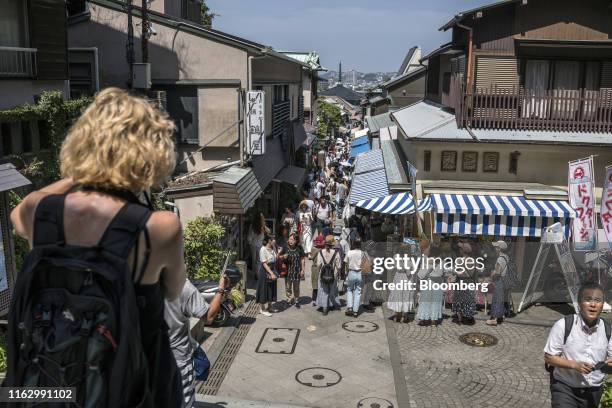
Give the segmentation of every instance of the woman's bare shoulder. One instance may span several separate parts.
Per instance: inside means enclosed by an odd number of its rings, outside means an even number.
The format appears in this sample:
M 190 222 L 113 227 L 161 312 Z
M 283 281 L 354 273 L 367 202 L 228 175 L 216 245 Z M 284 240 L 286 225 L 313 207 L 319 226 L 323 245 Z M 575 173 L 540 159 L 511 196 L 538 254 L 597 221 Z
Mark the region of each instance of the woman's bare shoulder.
M 178 216 L 174 213 L 170 211 L 154 211 L 147 224 L 147 228 L 148 228 L 153 240 L 162 243 L 168 243 L 174 241 L 179 242 L 182 235 L 182 225 Z

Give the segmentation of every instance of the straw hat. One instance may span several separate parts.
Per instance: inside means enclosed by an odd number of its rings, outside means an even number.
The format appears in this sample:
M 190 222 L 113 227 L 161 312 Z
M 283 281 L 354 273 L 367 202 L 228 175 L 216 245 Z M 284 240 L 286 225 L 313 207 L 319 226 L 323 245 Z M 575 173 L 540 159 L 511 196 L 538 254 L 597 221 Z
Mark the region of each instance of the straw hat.
M 299 205 L 299 208 L 306 207 L 308 207 L 308 204 L 306 200 L 302 200 Z
M 325 238 L 325 245 L 327 245 L 331 246 L 335 245 L 335 240 L 333 235 L 327 235 Z

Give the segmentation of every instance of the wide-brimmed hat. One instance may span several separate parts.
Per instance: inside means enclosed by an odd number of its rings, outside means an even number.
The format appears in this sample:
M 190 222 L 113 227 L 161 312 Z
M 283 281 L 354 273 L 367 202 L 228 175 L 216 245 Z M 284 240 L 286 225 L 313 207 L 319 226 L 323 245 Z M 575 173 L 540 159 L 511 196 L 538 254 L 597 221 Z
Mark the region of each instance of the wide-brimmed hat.
M 299 208 L 304 207 L 302 206 L 308 207 L 308 204 L 306 200 L 302 200 L 299 205 Z
M 501 250 L 506 250 L 508 246 L 506 242 L 502 240 L 491 243 L 493 246 L 500 249 Z
M 325 245 L 331 245 L 331 246 L 335 245 L 335 240 L 333 235 L 327 235 L 325 238 Z
M 333 228 L 333 235 L 336 236 L 340 236 L 342 233 L 342 227 L 338 225 Z
M 323 235 L 321 234 L 320 234 L 314 239 L 313 244 L 316 248 L 323 248 L 325 244 L 325 239 Z

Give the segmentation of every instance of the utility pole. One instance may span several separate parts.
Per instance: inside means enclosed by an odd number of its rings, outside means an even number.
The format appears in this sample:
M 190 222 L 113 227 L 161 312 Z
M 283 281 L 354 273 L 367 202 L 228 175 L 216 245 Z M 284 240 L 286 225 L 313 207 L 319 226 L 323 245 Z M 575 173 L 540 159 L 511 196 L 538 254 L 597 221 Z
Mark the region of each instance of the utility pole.
M 149 28 L 148 9 L 147 0 L 142 0 L 142 24 L 141 43 L 142 63 L 148 63 L 148 46 Z
M 132 88 L 133 76 L 133 63 L 135 62 L 133 36 L 134 38 L 132 19 L 132 10 L 133 6 L 132 4 L 132 0 L 126 0 L 127 8 L 128 30 L 127 35 L 128 37 L 126 47 L 126 56 L 129 67 L 129 78 L 128 82 L 130 88 Z

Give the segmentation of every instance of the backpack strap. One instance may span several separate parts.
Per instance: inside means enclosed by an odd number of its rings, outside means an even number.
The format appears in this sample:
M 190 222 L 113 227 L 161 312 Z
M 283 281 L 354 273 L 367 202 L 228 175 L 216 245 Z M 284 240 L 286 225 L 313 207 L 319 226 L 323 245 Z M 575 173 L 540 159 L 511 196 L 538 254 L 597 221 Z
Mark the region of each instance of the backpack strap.
M 570 334 L 573 327 L 574 321 L 574 316 L 572 313 L 571 315 L 567 315 L 564 317 L 565 323 L 564 341 L 563 344 L 565 344 Z
M 612 336 L 612 327 L 609 322 L 602 318 L 600 318 L 601 321 L 604 325 L 606 335 L 608 342 L 609 342 Z
M 33 246 L 50 245 L 65 245 L 64 224 L 64 211 L 66 194 L 52 194 L 46 196 L 41 199 L 37 206 L 35 213 L 33 233 Z
M 130 251 L 139 237 L 139 233 L 145 229 L 146 224 L 152 213 L 149 209 L 140 204 L 130 203 L 126 203 L 115 216 L 99 241 L 98 246 L 122 258 L 127 258 Z M 145 252 L 146 261 L 149 255 Z M 151 248 L 146 248 L 149 252 Z

